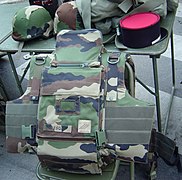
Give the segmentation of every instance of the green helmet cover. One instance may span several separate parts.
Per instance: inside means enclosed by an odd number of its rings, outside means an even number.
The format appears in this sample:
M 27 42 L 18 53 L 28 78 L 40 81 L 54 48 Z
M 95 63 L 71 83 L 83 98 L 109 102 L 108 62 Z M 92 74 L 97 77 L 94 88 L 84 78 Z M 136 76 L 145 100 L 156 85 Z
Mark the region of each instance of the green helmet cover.
M 24 41 L 37 38 L 40 37 L 44 38 L 48 38 L 52 36 L 53 34 L 53 21 L 49 13 L 44 7 L 36 5 L 32 5 L 23 8 L 17 11 L 14 16 L 13 20 L 12 24 L 13 22 L 12 38 L 17 41 Z
M 80 15 L 77 7 L 75 1 L 69 1 L 71 2 L 62 3 L 58 8 L 55 14 L 54 23 L 54 33 L 56 34 L 62 30 L 66 29 L 75 30 L 79 30 L 84 29 L 83 21 L 82 20 L 81 15 Z

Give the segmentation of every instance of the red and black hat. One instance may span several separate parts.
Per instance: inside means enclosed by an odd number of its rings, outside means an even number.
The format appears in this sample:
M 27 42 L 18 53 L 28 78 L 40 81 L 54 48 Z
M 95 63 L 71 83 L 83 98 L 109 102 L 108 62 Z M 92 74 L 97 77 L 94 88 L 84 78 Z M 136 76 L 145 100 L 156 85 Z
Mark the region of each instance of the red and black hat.
M 151 12 L 141 12 L 143 13 L 138 13 L 126 16 L 126 17 L 120 20 L 119 25 L 119 30 L 120 34 L 121 35 L 117 36 L 117 40 L 116 47 L 118 44 L 118 47 L 121 42 L 124 46 L 132 48 L 143 48 L 154 44 L 160 41 L 166 37 L 167 37 L 168 33 L 166 29 L 160 27 L 160 17 L 158 14 Z

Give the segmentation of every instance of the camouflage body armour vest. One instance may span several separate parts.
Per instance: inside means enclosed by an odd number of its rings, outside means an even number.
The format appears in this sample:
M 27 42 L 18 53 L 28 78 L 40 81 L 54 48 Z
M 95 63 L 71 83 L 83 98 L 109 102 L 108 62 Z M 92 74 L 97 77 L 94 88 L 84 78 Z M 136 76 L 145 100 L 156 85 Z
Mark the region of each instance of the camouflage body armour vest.
M 107 52 L 102 43 L 102 37 L 100 31 L 94 29 L 76 30 L 63 30 L 57 35 L 56 46 L 56 50 L 52 54 L 46 55 L 41 54 L 33 56 L 31 60 L 29 85 L 24 95 L 16 100 L 8 102 L 7 115 L 6 119 L 7 123 L 7 146 L 9 151 L 17 152 L 22 152 L 28 147 L 36 146 L 38 156 L 42 166 L 47 167 L 53 170 L 70 172 L 75 173 L 82 173 L 101 174 L 103 168 L 116 159 L 146 163 L 148 160 L 148 151 L 154 111 L 154 106 L 130 96 L 125 86 L 125 68 L 126 54 L 115 52 Z M 33 107 L 33 111 L 26 116 L 18 114 L 15 117 L 15 112 L 10 111 L 16 106 L 24 112 L 29 112 L 29 107 Z
M 122 129 L 122 123 L 120 121 L 121 129 L 113 129 L 111 124 L 113 121 L 116 126 L 118 125 L 117 119 L 110 116 L 118 116 L 121 111 L 120 106 L 126 106 L 125 110 L 130 106 L 140 107 L 151 106 L 146 103 L 133 98 L 129 95 L 125 87 L 124 78 L 124 71 L 126 55 L 118 53 L 107 53 L 103 47 L 101 34 L 98 30 L 92 29 L 79 31 L 63 30 L 57 36 L 57 40 L 55 56 L 51 63 L 51 67 L 43 69 L 38 112 L 38 144 L 37 153 L 42 166 L 48 167 L 53 170 L 77 173 L 82 173 L 101 174 L 103 168 L 117 158 L 121 157 L 128 160 L 137 160 L 146 162 L 152 121 L 149 117 L 147 131 L 143 130 L 143 132 L 137 131 L 130 129 Z M 118 108 L 119 113 L 115 110 L 115 115 L 106 113 L 105 118 L 105 108 L 109 113 L 109 109 L 116 109 Z M 153 116 L 153 105 L 152 110 L 144 112 L 144 116 Z M 129 117 L 128 126 L 133 122 L 134 118 Z M 135 110 L 138 116 L 140 110 Z M 121 114 L 118 120 L 123 120 Z M 143 139 L 139 138 L 143 133 Z

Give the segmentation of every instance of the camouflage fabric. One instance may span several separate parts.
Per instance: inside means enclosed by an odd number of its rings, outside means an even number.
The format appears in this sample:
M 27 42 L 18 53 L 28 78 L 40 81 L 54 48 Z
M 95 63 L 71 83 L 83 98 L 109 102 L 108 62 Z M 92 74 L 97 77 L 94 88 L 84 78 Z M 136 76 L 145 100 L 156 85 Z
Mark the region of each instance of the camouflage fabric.
M 98 154 L 96 144 L 93 142 L 80 141 L 76 141 L 56 140 L 58 141 L 52 140 L 54 139 L 48 141 L 46 140 L 39 139 L 38 142 L 39 146 L 38 147 L 37 152 L 39 155 L 39 159 L 42 163 L 42 166 L 44 166 L 48 167 L 53 170 L 60 171 L 67 171 L 65 172 L 84 174 L 89 173 L 94 174 L 98 174 L 102 173 L 101 166 L 103 166 L 102 161 L 98 163 Z
M 12 38 L 17 41 L 24 41 L 37 38 L 48 38 L 52 36 L 53 34 L 53 21 L 48 11 L 44 8 L 40 6 L 34 5 L 30 6 L 28 6 L 18 10 L 14 16 L 12 24 Z
M 58 33 L 56 41 L 55 59 L 51 63 L 52 67 L 45 68 L 42 75 L 41 96 L 39 104 L 38 121 L 38 156 L 43 165 L 55 170 L 76 173 L 86 173 L 97 174 L 102 172 L 101 169 L 110 162 L 105 159 L 120 159 L 130 161 L 146 163 L 148 159 L 148 151 L 153 117 L 153 105 L 139 100 L 130 96 L 125 86 L 125 68 L 126 54 L 117 52 L 109 53 L 103 48 L 102 41 L 102 36 L 98 30 L 90 29 L 76 31 L 68 30 L 63 30 Z M 103 135 L 102 137 L 96 136 L 97 132 L 102 132 L 105 123 L 106 133 L 106 139 Z M 144 118 L 148 118 L 146 122 L 140 120 L 143 116 L 138 116 L 141 114 L 141 108 L 145 110 L 144 114 Z M 103 117 L 103 110 L 105 104 L 106 112 L 106 123 Z M 94 149 L 90 147 L 95 147 L 97 150 L 86 152 L 83 146 L 87 149 Z M 125 111 L 129 118 L 122 117 Z M 131 129 L 127 129 L 130 123 L 133 123 Z M 140 121 L 145 123 L 139 128 Z M 104 91 L 106 99 L 102 99 Z M 74 153 L 67 154 L 66 152 L 72 152 L 74 148 Z M 128 119 L 125 123 L 122 118 Z M 108 121 L 113 120 L 113 125 Z M 134 119 L 135 115 L 140 119 Z M 147 113 L 151 117 L 145 117 Z M 117 140 L 112 144 L 114 138 Z M 135 109 L 139 107 L 139 111 Z M 143 130 L 148 133 L 143 133 Z M 117 133 L 114 134 L 116 129 Z M 113 132 L 113 138 L 111 138 Z M 130 113 L 131 117 L 128 115 Z
M 102 84 L 104 80 L 103 68 L 100 65 L 99 58 L 102 47 L 101 39 L 102 39 L 100 32 L 96 30 L 85 30 L 81 31 L 63 31 L 58 34 L 55 54 L 57 58 L 52 63 L 53 67 L 45 68 L 42 75 L 41 93 L 40 96 L 38 116 L 38 149 L 37 153 L 40 160 L 43 164 L 51 169 L 54 169 L 62 171 L 97 174 L 101 173 L 101 167 L 104 164 L 101 160 L 101 156 L 98 151 L 99 148 L 95 142 L 96 140 L 96 132 L 102 130 L 103 114 L 103 95 L 104 89 Z M 75 56 L 69 56 L 71 49 Z M 69 138 L 69 142 L 65 140 Z M 68 151 L 72 153 L 67 154 Z M 86 57 L 82 57 L 86 54 Z M 48 138 L 51 140 L 46 140 Z
M 86 136 L 90 137 L 94 137 L 94 132 L 102 127 L 100 127 L 102 120 L 102 100 L 101 98 L 102 94 L 100 93 L 101 85 L 102 68 L 66 68 L 59 67 L 55 68 L 49 68 L 44 70 L 41 88 L 41 96 L 39 104 L 39 113 L 38 117 L 39 121 L 39 133 L 43 136 L 47 135 L 52 137 L 65 136 L 68 138 L 76 138 Z M 85 129 L 81 129 L 85 126 L 88 127 Z
M 131 96 L 126 88 L 125 75 L 125 70 L 126 56 L 128 56 L 124 53 L 123 53 L 116 51 L 114 52 L 110 51 L 112 52 L 107 52 L 102 54 L 102 64 L 103 64 L 105 68 L 106 78 L 107 88 L 106 101 L 109 102 L 115 102 L 116 104 L 116 106 L 143 106 L 141 107 L 148 106 L 153 106 L 153 104 L 140 100 Z
M 67 2 L 60 5 L 55 14 L 54 23 L 54 31 L 56 35 L 59 31 L 66 29 L 68 29 L 77 30 L 84 29 L 84 27 L 82 19 L 78 11 L 75 1 L 69 1 L 71 2 Z
M 103 47 L 101 32 L 95 29 L 86 29 L 82 30 L 62 30 L 57 34 L 55 51 L 49 55 L 40 54 L 31 58 L 29 84 L 27 90 L 23 96 L 13 101 L 8 102 L 6 115 L 7 127 L 7 142 L 9 151 L 20 152 L 30 149 L 33 145 L 37 145 L 37 155 L 42 165 L 51 169 L 59 171 L 65 171 L 73 173 L 82 173 L 101 174 L 103 168 L 116 159 L 120 159 L 128 161 L 147 163 L 148 157 L 149 142 L 152 125 L 154 106 L 130 96 L 125 86 L 125 72 L 126 54 L 115 52 L 110 53 Z M 29 133 L 37 131 L 35 139 L 35 134 Z
M 37 145 L 36 142 L 36 133 L 37 115 L 38 101 L 40 85 L 41 77 L 41 69 L 45 66 L 50 66 L 50 61 L 52 61 L 52 55 L 46 55 L 41 54 L 41 56 L 39 55 L 35 55 L 35 56 L 31 58 L 30 65 L 29 79 L 28 86 L 25 92 L 22 96 L 17 99 L 11 101 L 7 101 L 6 106 L 6 119 L 5 117 L 6 123 L 6 148 L 8 152 L 16 153 L 19 152 L 23 152 L 31 149 L 31 146 L 34 147 Z M 45 57 L 44 61 L 41 57 Z M 27 134 L 26 131 L 30 131 Z
M 155 108 L 154 104 L 139 100 L 131 96 L 126 88 L 125 83 L 125 65 L 127 57 L 125 53 L 115 52 L 114 51 L 102 54 L 102 62 L 105 68 L 107 88 L 105 108 L 105 126 L 107 141 L 108 142 L 106 146 L 115 157 L 122 160 L 127 161 L 131 161 L 143 163 L 147 163 L 148 159 L 148 154 L 150 139 L 150 137 L 154 119 L 153 117 Z
M 102 60 L 100 58 L 103 50 L 102 37 L 101 32 L 97 30 L 92 29 L 88 30 L 84 29 L 86 30 L 79 30 L 75 31 L 71 30 L 63 30 L 59 33 L 57 35 L 56 42 L 55 59 L 60 62 L 62 63 L 77 64 L 86 64 L 92 66 L 98 65 L 96 64 Z M 94 63 L 95 61 L 96 63 L 95 65 Z
M 107 144 L 106 148 L 107 147 L 108 148 L 115 158 L 120 159 L 126 161 L 131 161 L 143 163 L 147 163 L 148 161 L 149 144 Z

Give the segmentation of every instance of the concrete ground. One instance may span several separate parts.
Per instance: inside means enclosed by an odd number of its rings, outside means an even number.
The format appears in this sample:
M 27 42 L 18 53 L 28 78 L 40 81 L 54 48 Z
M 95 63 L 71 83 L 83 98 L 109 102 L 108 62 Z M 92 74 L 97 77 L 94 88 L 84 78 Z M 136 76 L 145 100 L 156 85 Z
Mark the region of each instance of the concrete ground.
M 176 86 L 175 95 L 172 106 L 167 133 L 168 136 L 176 141 L 180 153 L 182 156 L 182 113 L 181 109 L 182 105 L 182 53 L 181 49 L 182 37 L 182 0 L 180 2 L 176 16 L 176 19 L 174 25 L 174 36 L 175 52 Z M 5 145 L 5 134 L 2 130 L 0 133 L 0 179 L 5 180 L 36 180 L 36 168 L 38 161 L 36 155 L 30 154 L 10 154 L 6 152 Z M 170 48 L 168 48 L 166 52 L 163 54 L 158 62 L 160 92 L 162 119 L 165 119 L 167 109 L 169 100 L 171 82 L 170 55 Z M 20 96 L 17 88 L 14 82 L 14 78 L 12 74 L 9 62 L 6 56 L 3 56 L 0 60 L 0 75 L 2 79 L 8 93 L 10 97 L 10 99 L 14 99 Z M 137 76 L 151 88 L 153 88 L 152 66 L 151 61 L 148 57 L 142 56 L 132 56 L 134 60 L 136 71 Z M 158 162 L 157 177 L 158 180 L 178 180 L 182 179 L 182 174 L 178 174 L 176 167 L 172 167 L 167 165 L 159 158 Z M 140 84 L 136 83 L 136 97 L 141 99 L 155 103 L 154 97 L 145 90 Z M 21 60 L 16 58 L 16 53 L 14 56 L 15 62 L 17 69 L 18 74 L 21 75 L 23 70 L 28 62 L 23 59 L 23 55 L 21 56 Z M 127 166 L 121 166 L 118 173 L 117 180 L 122 179 L 126 180 L 129 179 L 129 172 Z M 137 164 L 136 169 L 136 180 L 145 180 L 146 178 L 142 169 L 143 167 Z M 27 81 L 27 76 L 23 82 L 24 91 L 26 89 Z M 16 6 L 11 6 L 12 8 L 7 12 L 13 15 L 12 9 L 16 10 Z

